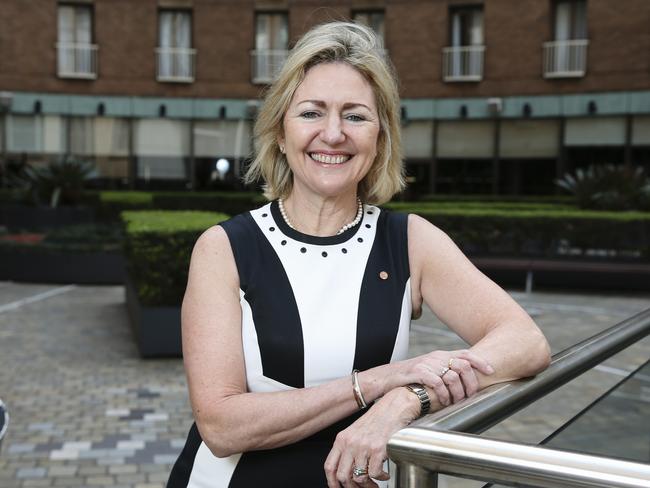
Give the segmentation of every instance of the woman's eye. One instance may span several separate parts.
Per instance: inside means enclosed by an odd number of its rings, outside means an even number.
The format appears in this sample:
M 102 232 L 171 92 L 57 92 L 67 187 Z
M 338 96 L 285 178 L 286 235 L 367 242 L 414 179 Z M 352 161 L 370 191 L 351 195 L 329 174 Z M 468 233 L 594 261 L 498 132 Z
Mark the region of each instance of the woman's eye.
M 318 117 L 318 112 L 312 111 L 304 111 L 306 112 L 302 112 L 300 115 L 302 118 L 311 119 Z
M 355 122 L 360 122 L 365 120 L 366 119 L 362 116 L 357 114 L 349 114 L 345 116 L 346 119 Z

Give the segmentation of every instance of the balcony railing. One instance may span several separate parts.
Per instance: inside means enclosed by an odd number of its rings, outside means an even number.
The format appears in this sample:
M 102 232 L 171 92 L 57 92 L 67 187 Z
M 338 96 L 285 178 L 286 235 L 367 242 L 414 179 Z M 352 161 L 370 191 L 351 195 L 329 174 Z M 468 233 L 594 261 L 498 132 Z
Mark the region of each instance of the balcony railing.
M 588 40 L 584 39 L 582 40 L 572 40 L 547 42 L 543 44 L 544 56 L 544 78 L 581 77 L 586 74 Z
M 157 66 L 157 80 L 165 82 L 177 82 L 184 83 L 193 82 L 195 77 L 195 62 L 196 50 L 189 48 L 167 48 L 156 48 Z
M 56 47 L 58 55 L 58 76 L 64 78 L 70 78 L 93 79 L 97 78 L 97 52 L 98 46 L 94 44 L 82 43 L 57 43 Z
M 266 49 L 262 50 L 255 50 L 251 51 L 252 73 L 252 82 L 257 84 L 260 83 L 270 83 L 275 79 L 279 71 L 286 59 L 288 54 L 288 50 L 271 50 Z
M 484 56 L 485 46 L 481 45 L 473 46 L 461 46 L 447 47 L 443 48 L 443 79 L 448 82 L 461 81 L 480 81 L 483 77 Z

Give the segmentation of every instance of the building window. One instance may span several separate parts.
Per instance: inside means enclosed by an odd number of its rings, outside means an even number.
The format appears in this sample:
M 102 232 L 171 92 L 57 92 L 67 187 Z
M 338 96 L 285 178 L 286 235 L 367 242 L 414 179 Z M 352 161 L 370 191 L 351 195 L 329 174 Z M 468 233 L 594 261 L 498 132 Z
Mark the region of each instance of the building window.
M 587 6 L 585 0 L 558 0 L 554 6 L 554 40 L 544 44 L 544 76 L 548 78 L 569 77 L 583 77 L 586 72 L 588 39 L 587 38 Z
M 367 26 L 373 29 L 384 42 L 385 40 L 385 32 L 384 11 L 359 11 L 353 12 L 352 19 L 356 22 Z
M 157 60 L 157 80 L 169 82 L 193 82 L 195 74 L 195 60 L 196 50 L 192 48 L 192 15 L 190 11 L 183 11 L 161 10 L 159 14 L 159 46 L 156 50 Z
M 58 5 L 58 41 L 56 45 L 58 56 L 58 77 L 93 79 L 97 77 L 97 45 L 93 44 L 93 31 L 92 26 L 93 12 L 91 6 L 83 5 Z
M 252 53 L 252 83 L 269 83 L 273 81 L 286 59 L 288 52 L 288 18 L 286 13 L 257 13 L 256 18 L 255 49 Z
M 483 35 L 483 10 L 481 6 L 473 6 L 454 9 L 450 10 L 449 46 L 443 49 L 443 77 L 445 81 L 480 81 L 483 77 L 483 62 L 485 49 Z

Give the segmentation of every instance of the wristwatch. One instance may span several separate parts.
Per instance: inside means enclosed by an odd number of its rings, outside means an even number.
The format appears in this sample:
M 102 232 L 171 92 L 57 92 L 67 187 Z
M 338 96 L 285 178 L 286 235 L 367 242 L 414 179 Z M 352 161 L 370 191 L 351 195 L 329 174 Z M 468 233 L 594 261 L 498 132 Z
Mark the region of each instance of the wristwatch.
M 421 408 L 419 418 L 429 413 L 431 404 L 430 398 L 425 388 L 420 384 L 413 384 L 406 385 L 407 389 L 415 394 L 419 398 Z

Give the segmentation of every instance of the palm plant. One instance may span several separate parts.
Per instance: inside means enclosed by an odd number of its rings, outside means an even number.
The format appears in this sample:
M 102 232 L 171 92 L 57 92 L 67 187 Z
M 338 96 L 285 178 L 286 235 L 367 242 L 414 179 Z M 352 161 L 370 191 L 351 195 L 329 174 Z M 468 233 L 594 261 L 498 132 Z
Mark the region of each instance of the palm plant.
M 578 168 L 573 175 L 568 173 L 561 178 L 556 180 L 557 185 L 575 196 L 579 207 L 587 209 L 616 210 L 650 210 L 650 181 L 642 167 L 607 165 L 593 165 L 585 169 Z
M 26 166 L 21 176 L 22 186 L 36 204 L 46 203 L 52 207 L 56 207 L 60 204 L 67 205 L 76 205 L 81 199 L 86 180 L 95 175 L 95 169 L 93 164 L 86 161 L 79 161 L 68 156 L 58 162 L 51 162 L 45 166 Z

